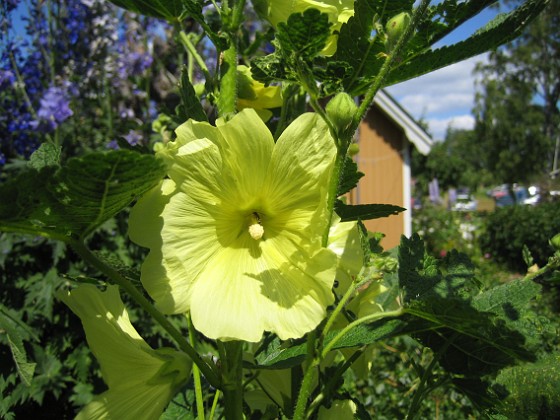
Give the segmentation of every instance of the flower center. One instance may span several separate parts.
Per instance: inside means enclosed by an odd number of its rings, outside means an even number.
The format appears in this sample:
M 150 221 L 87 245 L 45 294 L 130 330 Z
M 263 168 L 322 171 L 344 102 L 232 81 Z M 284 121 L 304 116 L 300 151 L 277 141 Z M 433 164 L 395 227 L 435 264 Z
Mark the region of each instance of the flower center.
M 264 233 L 264 227 L 262 226 L 261 219 L 258 213 L 257 212 L 253 212 L 250 217 L 251 222 L 248 228 L 249 233 L 251 237 L 255 240 L 259 240 L 263 237 Z

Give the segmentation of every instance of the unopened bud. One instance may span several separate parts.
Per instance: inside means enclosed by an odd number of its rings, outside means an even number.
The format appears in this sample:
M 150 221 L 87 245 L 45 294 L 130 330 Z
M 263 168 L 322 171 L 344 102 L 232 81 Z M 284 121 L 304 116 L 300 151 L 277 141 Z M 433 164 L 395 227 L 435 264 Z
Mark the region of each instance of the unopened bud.
M 387 42 L 388 50 L 390 51 L 398 41 L 408 26 L 410 22 L 411 18 L 409 13 L 405 12 L 401 12 L 401 13 L 391 18 L 387 23 L 385 29 L 387 37 Z
M 351 124 L 357 111 L 357 107 L 352 97 L 346 93 L 342 92 L 329 101 L 326 107 L 326 112 L 329 119 L 339 133 L 345 132 Z
M 354 156 L 359 153 L 359 145 L 356 143 L 351 143 L 348 148 L 347 154 L 351 157 Z
M 560 251 L 560 233 L 558 234 L 557 234 L 551 239 L 550 240 L 550 244 L 554 247 L 555 251 Z

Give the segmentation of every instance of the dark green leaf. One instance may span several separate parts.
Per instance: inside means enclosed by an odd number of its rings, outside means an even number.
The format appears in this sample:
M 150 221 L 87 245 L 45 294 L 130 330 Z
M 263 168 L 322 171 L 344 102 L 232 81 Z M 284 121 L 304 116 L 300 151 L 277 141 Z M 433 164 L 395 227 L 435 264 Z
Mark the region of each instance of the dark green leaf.
M 518 36 L 530 21 L 534 19 L 543 9 L 549 0 L 529 0 L 507 15 L 500 15 L 491 22 L 468 39 L 452 45 L 414 55 L 409 61 L 405 59 L 401 65 L 392 70 L 385 82 L 385 86 L 401 82 L 436 70 L 477 55 L 496 48 Z
M 337 201 L 335 205 L 335 211 L 340 217 L 342 222 L 343 221 L 368 220 L 378 218 L 387 217 L 391 215 L 395 215 L 407 209 L 398 206 L 386 204 L 347 205 L 339 201 Z
M 560 353 L 547 355 L 535 363 L 518 366 L 503 370 L 498 376 L 493 387 L 495 393 L 504 398 L 500 411 L 511 419 L 557 419 L 560 412 Z
M 473 17 L 492 4 L 496 3 L 496 0 L 472 0 L 468 1 L 454 0 L 446 0 L 440 3 L 430 6 L 417 27 L 414 35 L 407 45 L 405 55 L 410 56 L 425 50 L 441 39 L 459 26 Z
M 287 22 L 279 24 L 276 36 L 281 48 L 284 53 L 290 53 L 302 58 L 312 58 L 318 55 L 323 49 L 330 34 L 330 25 L 327 14 L 321 13 L 316 9 L 309 9 L 301 14 L 291 14 Z
M 180 116 L 183 121 L 191 118 L 197 121 L 208 121 L 208 119 L 191 83 L 188 76 L 188 71 L 184 68 L 181 75 L 181 80 L 179 86 L 179 91 L 183 112 Z
M 109 0 L 113 3 L 118 6 L 130 11 L 141 14 L 165 19 L 171 21 L 180 19 L 178 18 L 183 14 L 184 4 L 192 6 L 195 2 L 192 0 L 158 0 L 154 1 L 148 0 Z
M 350 191 L 356 187 L 359 181 L 364 175 L 364 173 L 360 172 L 357 165 L 355 161 L 349 157 L 346 157 L 341 177 L 341 180 L 338 187 L 337 196 L 340 196 Z
M 15 322 L 14 318 L 10 316 L 4 309 L 2 305 L 0 308 L 0 328 L 7 336 L 8 342 L 17 371 L 23 383 L 27 386 L 31 385 L 36 364 L 27 361 L 27 357 L 22 338 L 18 330 L 20 327 L 20 322 Z
M 410 324 L 418 331 L 425 330 L 414 335 L 420 342 L 438 354 L 440 364 L 449 372 L 475 377 L 493 373 L 520 360 L 532 360 L 534 356 L 527 346 L 527 336 L 524 330 L 502 318 L 503 312 L 501 308 L 508 308 L 508 293 L 504 290 L 491 290 L 472 299 L 477 292 L 473 272 L 474 268 L 467 258 L 453 251 L 441 264 L 425 254 L 423 243 L 417 235 L 413 235 L 410 240 L 403 237 L 399 251 L 399 279 L 405 294 L 406 312 L 418 318 L 418 325 Z M 518 291 L 512 305 L 519 312 L 535 294 L 535 290 L 531 285 Z
M 294 80 L 285 69 L 284 62 L 279 53 L 275 53 L 262 57 L 257 57 L 252 60 L 251 65 L 251 72 L 254 79 L 263 83 L 268 84 L 277 80 Z
M 377 2 L 373 2 L 366 0 L 359 0 L 355 2 L 355 12 L 353 17 L 341 28 L 337 43 L 337 51 L 333 58 L 338 61 L 345 62 L 353 69 L 352 75 L 345 80 L 345 85 L 349 93 L 353 92 L 352 87 L 363 74 L 367 74 L 372 76 L 377 74 L 385 58 L 377 54 L 385 51 L 385 45 L 376 39 L 372 39 L 374 17 L 377 12 L 376 7 Z M 383 2 L 386 4 L 397 3 L 395 2 Z
M 406 322 L 400 319 L 384 319 L 368 325 L 362 324 L 354 328 L 347 333 L 333 346 L 333 350 L 344 348 L 358 347 L 373 343 L 380 340 L 396 336 L 402 334 L 402 329 L 406 326 Z M 257 356 L 257 365 L 250 368 L 286 369 L 300 364 L 304 361 L 307 354 L 307 343 L 303 343 L 288 347 L 277 339 L 270 342 L 268 348 Z M 331 331 L 327 335 L 324 341 L 326 345 L 336 337 L 340 331 Z
M 39 171 L 31 170 L 21 174 L 16 178 L 0 186 L 0 193 L 5 199 L 0 204 L 0 230 L 42 235 L 62 240 L 72 237 L 85 237 L 91 233 L 106 220 L 112 217 L 132 203 L 136 199 L 157 184 L 163 177 L 165 172 L 162 164 L 153 155 L 145 155 L 130 151 L 120 150 L 105 153 L 101 152 L 89 154 L 83 157 L 70 159 L 65 166 L 56 170 L 50 166 Z
M 27 166 L 34 169 L 39 170 L 44 167 L 53 166 L 59 166 L 60 162 L 60 157 L 62 148 L 51 143 L 43 143 L 31 156 Z

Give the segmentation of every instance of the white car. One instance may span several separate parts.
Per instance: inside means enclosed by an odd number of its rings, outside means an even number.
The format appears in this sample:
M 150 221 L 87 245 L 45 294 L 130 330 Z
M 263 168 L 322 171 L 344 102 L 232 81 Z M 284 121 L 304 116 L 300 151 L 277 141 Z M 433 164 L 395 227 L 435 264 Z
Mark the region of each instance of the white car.
M 451 209 L 454 211 L 476 211 L 478 203 L 470 194 L 458 194 L 456 200 Z

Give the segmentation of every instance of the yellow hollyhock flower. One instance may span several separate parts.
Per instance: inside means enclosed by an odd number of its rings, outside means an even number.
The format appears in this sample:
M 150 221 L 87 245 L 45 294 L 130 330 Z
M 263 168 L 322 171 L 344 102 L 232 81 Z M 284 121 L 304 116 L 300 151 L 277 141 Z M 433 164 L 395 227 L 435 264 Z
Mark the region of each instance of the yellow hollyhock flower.
M 251 71 L 247 66 L 240 65 L 237 67 L 238 77 L 238 98 L 237 105 L 239 110 L 247 108 L 253 108 L 262 119 L 266 122 L 274 114 L 268 109 L 280 108 L 283 103 L 280 86 L 265 86 L 264 84 L 253 79 Z
M 280 22 L 286 22 L 291 14 L 298 13 L 303 13 L 305 10 L 313 8 L 328 15 L 332 33 L 328 40 L 323 52 L 324 56 L 331 56 L 336 52 L 337 46 L 337 35 L 343 24 L 347 22 L 354 14 L 354 0 L 325 0 L 321 1 L 317 0 L 253 0 L 256 9 L 262 15 L 276 28 Z
M 211 339 L 235 339 L 258 342 L 264 331 L 272 331 L 282 339 L 301 337 L 316 327 L 326 314 L 326 307 L 333 302 L 332 288 L 336 269 L 336 254 L 322 246 L 322 237 L 328 226 L 327 193 L 336 153 L 335 145 L 325 122 L 315 113 L 302 114 L 285 130 L 276 143 L 267 127 L 252 109 L 245 109 L 228 121 L 218 120 L 216 127 L 204 122 L 188 121 L 176 130 L 177 140 L 169 143 L 157 153 L 168 163 L 168 179 L 140 199 L 130 213 L 129 234 L 133 241 L 151 250 L 142 267 L 141 277 L 144 287 L 164 313 L 190 313 L 195 328 Z
M 76 419 L 80 420 L 107 419 L 131 420 L 144 419 L 158 419 L 175 394 L 189 379 L 192 363 L 186 354 L 170 349 L 153 350 L 140 336 L 131 324 L 127 313 L 116 286 L 108 286 L 104 293 L 94 286 L 85 284 L 74 290 L 58 296 L 82 321 L 89 347 L 99 362 L 103 378 L 108 386 L 108 390 L 97 396 L 81 410 Z

